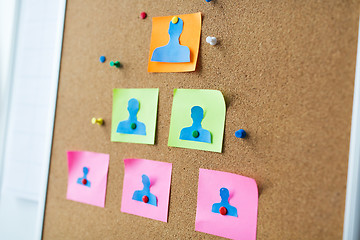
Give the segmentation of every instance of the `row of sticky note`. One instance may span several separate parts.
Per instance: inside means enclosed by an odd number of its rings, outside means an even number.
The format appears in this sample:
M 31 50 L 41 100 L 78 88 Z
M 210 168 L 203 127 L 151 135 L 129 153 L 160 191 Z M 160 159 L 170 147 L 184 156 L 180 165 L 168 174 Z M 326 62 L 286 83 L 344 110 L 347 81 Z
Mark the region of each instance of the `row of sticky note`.
M 222 151 L 223 138 L 226 108 L 224 98 L 221 92 L 217 90 L 191 89 L 175 89 L 174 93 L 170 124 L 168 144 L 169 146 L 195 149 L 218 152 Z M 159 89 L 113 89 L 113 106 L 111 136 L 111 141 L 137 143 L 154 144 L 156 125 Z
M 236 239 L 256 239 L 257 210 L 258 206 L 258 192 L 257 185 L 254 179 L 230 173 L 204 169 L 200 169 L 198 182 L 197 205 L 195 225 L 195 230 L 220 236 Z M 167 223 L 171 179 L 172 163 L 140 159 L 124 159 L 124 167 L 125 165 L 121 210 L 123 212 L 162 221 Z M 105 207 L 105 200 L 109 162 L 109 154 L 81 151 L 68 151 L 68 180 L 67 199 L 101 207 Z

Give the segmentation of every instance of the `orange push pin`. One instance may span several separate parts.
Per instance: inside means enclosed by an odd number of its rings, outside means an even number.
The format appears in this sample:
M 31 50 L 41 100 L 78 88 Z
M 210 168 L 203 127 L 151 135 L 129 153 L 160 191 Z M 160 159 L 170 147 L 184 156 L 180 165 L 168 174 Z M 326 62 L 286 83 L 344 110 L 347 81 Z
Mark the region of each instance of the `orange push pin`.
M 101 118 L 94 118 L 96 117 L 92 118 L 91 123 L 94 124 L 103 125 L 104 124 L 104 120 Z

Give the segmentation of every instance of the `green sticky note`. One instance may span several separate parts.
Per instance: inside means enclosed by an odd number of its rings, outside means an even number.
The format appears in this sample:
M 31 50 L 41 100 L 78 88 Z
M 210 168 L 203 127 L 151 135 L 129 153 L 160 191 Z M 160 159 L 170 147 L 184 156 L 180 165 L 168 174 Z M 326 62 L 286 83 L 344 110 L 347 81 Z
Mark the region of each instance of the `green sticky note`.
M 217 152 L 222 152 L 222 147 L 225 121 L 226 107 L 224 98 L 221 92 L 217 90 L 189 89 L 174 89 L 173 103 L 171 117 L 168 146 L 185 148 L 194 149 Z M 191 110 L 194 106 L 200 106 L 203 110 L 203 118 L 201 122 L 201 127 L 211 133 L 211 143 L 202 142 L 187 140 L 180 140 L 180 132 L 185 128 L 193 126 L 193 122 Z
M 155 139 L 155 135 L 157 114 L 159 89 L 113 89 L 113 109 L 112 114 L 111 137 L 111 142 L 127 142 L 131 143 L 154 144 Z

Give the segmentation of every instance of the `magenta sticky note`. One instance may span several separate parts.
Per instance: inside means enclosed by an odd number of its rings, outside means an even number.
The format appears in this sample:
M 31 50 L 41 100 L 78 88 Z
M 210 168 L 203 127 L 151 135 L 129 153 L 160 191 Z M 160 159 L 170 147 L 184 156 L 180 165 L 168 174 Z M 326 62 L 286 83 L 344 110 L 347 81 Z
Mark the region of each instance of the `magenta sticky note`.
M 171 179 L 172 164 L 164 162 L 141 159 L 124 159 L 125 170 L 123 186 L 123 190 L 121 207 L 121 211 L 127 213 L 157 220 L 167 222 L 168 214 L 169 199 Z M 135 191 L 143 190 L 144 186 L 142 179 L 143 174 L 149 177 L 150 183 L 150 190 L 151 194 L 156 196 L 157 202 L 157 206 L 152 205 L 141 201 L 134 200 L 133 198 Z
M 68 178 L 67 199 L 101 207 L 105 207 L 105 197 L 106 193 L 107 179 L 109 163 L 109 155 L 107 154 L 83 151 L 67 151 L 68 163 Z
M 258 205 L 258 190 L 257 185 L 254 179 L 230 173 L 204 169 L 200 169 L 199 172 L 198 191 L 195 230 L 201 232 L 207 233 L 231 239 L 252 240 L 256 240 L 257 219 Z M 212 204 L 221 202 L 220 191 L 221 188 L 227 188 L 229 191 L 229 204 L 237 209 L 237 217 L 212 212 Z

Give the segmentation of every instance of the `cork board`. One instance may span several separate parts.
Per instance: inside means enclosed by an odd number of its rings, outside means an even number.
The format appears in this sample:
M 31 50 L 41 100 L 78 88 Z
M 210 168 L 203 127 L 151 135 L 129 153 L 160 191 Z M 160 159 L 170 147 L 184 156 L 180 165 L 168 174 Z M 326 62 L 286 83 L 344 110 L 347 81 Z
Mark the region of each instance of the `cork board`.
M 140 236 L 145 239 L 217 239 L 217 237 L 194 231 L 198 173 L 200 168 L 231 172 L 256 179 L 259 187 L 258 239 L 340 239 L 342 235 L 354 79 L 359 8 L 359 1 L 290 1 L 216 0 L 210 3 L 204 1 L 158 0 L 149 1 L 135 0 L 97 0 L 91 1 L 69 0 L 67 6 L 55 124 L 43 235 L 44 239 L 136 239 Z M 223 92 L 227 107 L 223 153 L 167 147 L 173 88 L 217 89 Z M 200 50 L 196 71 L 188 73 L 147 73 L 151 28 L 151 17 L 190 13 L 201 12 L 203 17 Z M 120 212 L 124 165 L 123 158 L 141 158 L 170 162 L 173 166 L 168 224 Z M 159 104 L 155 145 L 148 145 L 110 142 L 112 88 L 159 88 Z M 67 150 L 84 150 L 111 154 L 105 208 L 101 208 L 66 200 L 67 178 L 67 165 L 66 154 Z M 101 55 L 121 61 L 124 67 L 117 69 L 98 63 Z M 234 138 L 234 132 L 240 128 L 246 129 L 249 137 L 245 140 Z M 91 125 L 90 121 L 93 116 L 105 118 L 104 127 Z M 204 41 L 208 35 L 217 37 L 220 43 L 212 47 Z M 144 10 L 149 17 L 142 21 L 138 15 Z

